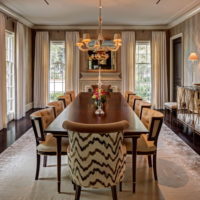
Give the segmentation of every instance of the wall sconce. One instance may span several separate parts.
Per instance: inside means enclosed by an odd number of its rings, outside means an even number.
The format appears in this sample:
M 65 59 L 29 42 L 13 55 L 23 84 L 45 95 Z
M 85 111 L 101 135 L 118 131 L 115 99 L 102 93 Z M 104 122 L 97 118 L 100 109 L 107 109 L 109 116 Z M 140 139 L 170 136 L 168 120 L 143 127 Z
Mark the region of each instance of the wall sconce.
M 192 62 L 193 65 L 196 60 L 197 62 L 198 60 L 199 59 L 197 53 L 193 52 L 191 52 L 188 58 L 188 60 Z M 191 69 L 192 75 L 192 85 L 193 83 L 193 66 L 192 67 L 192 71 Z

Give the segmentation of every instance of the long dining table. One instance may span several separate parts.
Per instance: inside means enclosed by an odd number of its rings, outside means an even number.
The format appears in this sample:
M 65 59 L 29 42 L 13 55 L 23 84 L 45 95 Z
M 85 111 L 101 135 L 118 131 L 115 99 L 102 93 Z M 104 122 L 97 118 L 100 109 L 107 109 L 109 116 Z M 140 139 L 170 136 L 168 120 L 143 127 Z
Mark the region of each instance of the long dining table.
M 128 104 L 122 94 L 118 92 L 114 93 L 109 93 L 106 98 L 106 102 L 103 107 L 105 114 L 103 115 L 96 115 L 95 112 L 96 108 L 93 102 L 92 97 L 92 93 L 82 92 L 77 95 L 74 101 L 67 106 L 59 116 L 57 116 L 55 120 L 49 125 L 45 131 L 47 133 L 52 133 L 57 141 L 57 188 L 60 193 L 61 181 L 61 145 L 62 137 L 67 137 L 67 130 L 62 127 L 63 121 L 67 120 L 80 123 L 93 124 L 101 124 L 117 122 L 122 120 L 126 120 L 129 122 L 129 126 L 124 132 L 124 138 L 131 138 L 132 142 L 132 177 L 133 175 L 132 184 L 132 190 L 134 194 L 136 186 L 136 158 L 137 140 L 142 133 L 147 133 L 149 132 L 146 128 L 133 110 Z

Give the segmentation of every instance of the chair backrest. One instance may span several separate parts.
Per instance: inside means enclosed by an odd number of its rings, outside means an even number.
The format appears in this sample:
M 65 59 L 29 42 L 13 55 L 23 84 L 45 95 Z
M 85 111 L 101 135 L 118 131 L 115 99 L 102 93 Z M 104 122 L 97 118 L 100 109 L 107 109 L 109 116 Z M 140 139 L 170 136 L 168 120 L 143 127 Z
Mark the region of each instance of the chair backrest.
M 157 142 L 160 131 L 163 121 L 164 116 L 161 112 L 147 108 L 144 108 L 142 114 L 141 120 L 145 126 L 149 131 L 149 133 L 148 140 L 153 141 L 154 141 L 154 144 L 157 145 Z
M 64 105 L 64 107 L 68 107 L 66 106 L 69 105 L 72 101 L 71 95 L 68 93 L 64 94 L 66 95 L 60 96 L 56 99 L 63 101 Z
M 125 94 L 125 96 L 124 96 L 127 102 L 128 104 L 129 102 L 129 97 L 132 95 L 137 95 L 131 91 L 126 91 Z
M 55 116 L 57 117 L 64 109 L 64 105 L 63 101 L 59 100 L 61 101 L 56 101 L 50 102 L 46 105 L 49 107 L 53 107 L 53 108 L 55 112 Z
M 142 97 L 135 95 L 130 95 L 129 98 L 129 103 L 128 103 L 133 109 L 134 111 L 135 107 L 136 100 L 142 100 Z
M 138 117 L 141 119 L 143 109 L 146 108 L 151 108 L 152 105 L 149 103 L 145 101 L 136 99 L 135 104 L 135 109 L 134 110 Z
M 39 141 L 43 141 L 45 140 L 44 131 L 55 118 L 55 114 L 53 108 L 47 108 L 40 110 L 33 113 L 30 116 L 33 128 L 36 140 L 36 143 L 38 146 L 39 142 Z
M 75 91 L 67 91 L 66 90 L 65 95 L 69 94 L 71 99 L 71 102 L 74 101 L 76 96 L 75 95 Z
M 70 152 L 68 153 L 69 165 L 73 181 L 77 185 L 85 187 L 100 188 L 108 187 L 113 186 L 120 182 L 123 178 L 125 169 L 125 163 L 126 151 L 123 145 L 123 130 L 128 127 L 128 121 L 122 121 L 114 123 L 106 124 L 83 124 L 67 121 L 63 122 L 63 127 L 68 130 Z

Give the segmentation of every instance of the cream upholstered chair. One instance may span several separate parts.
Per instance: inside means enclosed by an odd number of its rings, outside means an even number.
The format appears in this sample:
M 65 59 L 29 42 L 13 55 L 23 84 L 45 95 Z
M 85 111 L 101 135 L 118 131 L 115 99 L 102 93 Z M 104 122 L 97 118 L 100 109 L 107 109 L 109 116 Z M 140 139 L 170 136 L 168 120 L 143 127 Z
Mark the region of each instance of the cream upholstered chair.
M 61 101 L 63 101 L 64 105 L 64 107 L 68 107 L 66 106 L 69 105 L 72 101 L 72 99 L 71 94 L 67 93 L 65 95 L 61 96 L 60 95 L 57 99 Z
M 51 122 L 55 119 L 55 114 L 53 108 L 47 108 L 35 112 L 30 115 L 30 116 L 32 123 L 33 128 L 36 141 L 36 150 L 37 158 L 36 171 L 35 180 L 38 180 L 40 167 L 40 156 L 43 155 L 44 155 L 44 167 L 46 167 L 47 163 L 47 156 L 49 156 L 56 155 L 57 151 L 57 147 L 56 138 L 54 138 L 52 134 L 49 133 L 45 135 L 44 133 L 44 129 L 48 127 Z M 67 153 L 68 143 L 68 139 L 64 138 L 63 137 L 62 144 L 62 154 L 66 155 Z
M 126 91 L 124 96 L 128 104 L 129 102 L 129 97 L 132 95 L 137 95 L 131 91 Z
M 75 91 L 67 91 L 66 90 L 65 95 L 69 94 L 71 99 L 71 102 L 75 100 L 76 94 L 75 96 Z
M 134 110 L 138 117 L 141 119 L 143 109 L 146 108 L 151 108 L 152 105 L 148 102 L 141 100 L 136 100 L 135 105 L 135 109 Z
M 135 95 L 130 95 L 129 98 L 129 104 L 134 111 L 135 107 L 136 100 L 142 100 L 142 97 Z
M 156 181 L 157 179 L 156 161 L 157 151 L 157 144 L 158 138 L 163 121 L 164 115 L 160 112 L 148 108 L 144 108 L 142 114 L 141 120 L 145 126 L 149 131 L 149 134 L 142 134 L 138 140 L 137 141 L 137 155 L 148 155 L 148 160 L 150 168 L 152 165 L 152 157 L 150 156 L 153 156 L 153 165 L 154 177 Z M 128 153 L 132 153 L 132 144 L 130 139 L 124 139 L 124 142 L 126 146 L 127 150 Z
M 50 102 L 46 105 L 49 107 L 52 107 L 54 110 L 56 118 L 64 109 L 64 105 L 63 101 L 59 100 L 61 101 L 56 101 Z
M 112 190 L 113 200 L 117 199 L 116 185 L 121 182 L 124 176 L 125 169 L 126 151 L 126 147 L 122 144 L 123 140 L 123 130 L 128 127 L 128 121 L 122 121 L 114 123 L 106 124 L 82 124 L 69 121 L 65 121 L 62 126 L 68 131 L 69 141 L 69 152 L 68 150 L 69 165 L 71 173 L 72 181 L 76 187 L 76 194 L 75 199 L 79 200 L 80 197 L 81 187 L 90 188 L 104 188 L 111 187 Z

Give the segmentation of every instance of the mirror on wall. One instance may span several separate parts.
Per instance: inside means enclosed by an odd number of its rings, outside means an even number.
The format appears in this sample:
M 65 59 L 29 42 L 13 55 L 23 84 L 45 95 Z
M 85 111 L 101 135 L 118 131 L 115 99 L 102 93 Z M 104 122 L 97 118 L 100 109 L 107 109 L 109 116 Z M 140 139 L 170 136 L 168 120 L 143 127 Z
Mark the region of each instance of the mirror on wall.
M 116 52 L 108 51 L 106 53 L 108 57 L 108 58 L 104 60 L 99 62 L 95 57 L 97 53 L 94 51 L 88 51 L 88 57 L 87 55 L 88 63 L 88 71 L 97 71 L 99 67 L 100 66 L 103 72 L 104 71 L 116 71 Z M 108 40 L 104 41 L 103 45 L 112 46 L 112 41 Z M 94 40 L 90 42 L 92 43 L 96 41 L 94 41 Z

